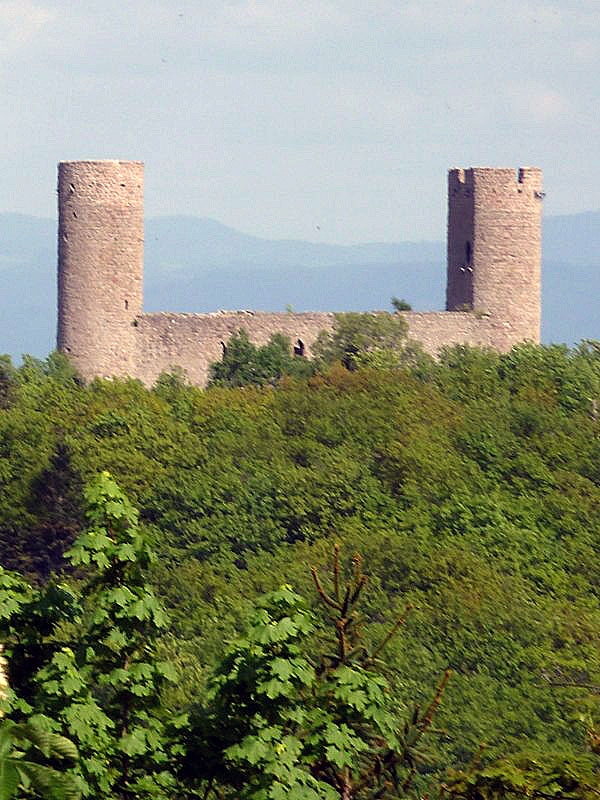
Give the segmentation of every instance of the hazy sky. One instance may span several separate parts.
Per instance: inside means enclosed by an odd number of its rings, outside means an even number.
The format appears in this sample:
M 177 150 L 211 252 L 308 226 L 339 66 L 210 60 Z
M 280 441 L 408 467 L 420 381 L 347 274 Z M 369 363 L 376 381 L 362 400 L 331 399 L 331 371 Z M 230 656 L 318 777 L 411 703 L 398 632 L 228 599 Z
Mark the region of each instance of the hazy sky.
M 0 0 L 0 210 L 54 216 L 57 160 L 119 157 L 146 161 L 146 215 L 182 213 L 209 217 L 259 236 L 339 242 L 439 239 L 445 236 L 446 170 L 452 166 L 541 166 L 545 172 L 545 213 L 555 214 L 600 209 L 600 0 L 418 0 L 116 0 L 100 1 Z

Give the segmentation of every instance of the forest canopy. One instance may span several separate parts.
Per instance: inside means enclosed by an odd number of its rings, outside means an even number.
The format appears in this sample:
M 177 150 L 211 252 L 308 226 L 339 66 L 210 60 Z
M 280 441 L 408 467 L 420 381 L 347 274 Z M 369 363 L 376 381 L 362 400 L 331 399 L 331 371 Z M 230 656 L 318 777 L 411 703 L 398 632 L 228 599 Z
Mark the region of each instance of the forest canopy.
M 583 758 L 598 720 L 596 685 L 600 684 L 598 532 L 600 528 L 600 354 L 594 342 L 575 347 L 521 345 L 505 355 L 463 346 L 446 350 L 437 362 L 414 356 L 401 365 L 377 362 L 346 369 L 338 363 L 307 376 L 284 376 L 263 386 L 193 388 L 175 376 L 164 376 L 151 391 L 131 380 L 81 382 L 60 355 L 41 363 L 28 357 L 18 369 L 5 358 L 0 363 L 0 556 L 2 564 L 44 587 L 54 571 L 81 578 L 63 556 L 86 527 L 83 487 L 107 469 L 139 512 L 139 528 L 158 556 L 148 567 L 148 579 L 170 619 L 157 644 L 160 657 L 180 670 L 181 680 L 164 690 L 164 703 L 173 710 L 190 706 L 202 695 L 227 641 L 242 633 L 257 597 L 288 584 L 307 599 L 314 596 L 307 564 L 326 563 L 336 542 L 348 553 L 361 552 L 368 568 L 369 590 L 364 599 L 367 644 L 377 641 L 408 604 L 413 607 L 402 632 L 385 650 L 385 676 L 399 709 L 427 703 L 446 668 L 454 672 L 435 723 L 444 732 L 433 740 L 434 758 L 420 768 L 423 778 L 468 764 L 484 741 L 483 764 L 520 752 L 521 766 L 539 757 Z

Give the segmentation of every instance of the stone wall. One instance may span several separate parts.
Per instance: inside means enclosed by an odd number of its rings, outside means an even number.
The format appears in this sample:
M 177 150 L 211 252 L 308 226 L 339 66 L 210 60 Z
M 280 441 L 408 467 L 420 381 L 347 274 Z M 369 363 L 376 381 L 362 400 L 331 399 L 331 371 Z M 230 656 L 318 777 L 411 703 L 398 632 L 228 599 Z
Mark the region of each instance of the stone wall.
M 245 311 L 205 314 L 147 313 L 137 319 L 136 335 L 137 353 L 135 375 L 148 385 L 153 383 L 161 372 L 169 370 L 176 366 L 184 369 L 190 381 L 198 385 L 206 385 L 209 363 L 222 359 L 223 347 L 232 335 L 243 328 L 256 345 L 266 344 L 273 333 L 281 333 L 289 337 L 293 345 L 299 340 L 305 345 L 305 354 L 310 356 L 310 347 L 322 329 L 331 329 L 333 322 L 333 313 L 272 313 Z
M 510 350 L 512 346 L 523 340 L 510 322 L 490 315 L 482 315 L 474 312 L 402 312 L 408 323 L 408 336 L 421 343 L 428 354 L 436 356 L 442 347 L 459 344 L 468 344 L 476 346 L 489 347 L 504 352 Z
M 143 163 L 123 161 L 61 162 L 58 181 L 59 225 L 58 312 L 58 347 L 67 353 L 84 378 L 118 376 L 131 376 L 151 385 L 161 373 L 180 366 L 194 384 L 206 385 L 209 363 L 219 360 L 231 335 L 244 328 L 255 345 L 265 344 L 273 333 L 281 332 L 295 345 L 301 342 L 307 357 L 319 331 L 333 327 L 333 313 L 271 313 L 247 311 L 218 312 L 210 314 L 143 313 Z M 540 341 L 541 171 L 537 169 L 502 169 L 476 168 L 449 172 L 447 312 L 402 312 L 409 325 L 409 334 L 434 356 L 445 345 L 465 343 L 506 350 L 522 340 Z M 473 310 L 469 314 L 457 311 L 463 306 Z
M 300 340 L 305 348 L 305 355 L 311 357 L 311 347 L 320 331 L 333 329 L 334 313 L 275 313 L 241 311 L 204 314 L 186 314 L 164 313 L 142 314 L 136 321 L 137 356 L 134 376 L 151 386 L 161 373 L 177 367 L 182 368 L 191 382 L 197 385 L 205 385 L 208 379 L 208 370 L 210 363 L 221 359 L 224 346 L 232 335 L 243 328 L 256 345 L 265 344 L 273 333 L 282 333 L 290 338 L 292 346 Z M 482 317 L 474 313 L 448 312 L 400 312 L 408 324 L 408 335 L 421 343 L 427 352 L 435 356 L 443 346 L 466 343 L 508 351 L 514 343 L 514 332 L 508 323 L 491 317 Z

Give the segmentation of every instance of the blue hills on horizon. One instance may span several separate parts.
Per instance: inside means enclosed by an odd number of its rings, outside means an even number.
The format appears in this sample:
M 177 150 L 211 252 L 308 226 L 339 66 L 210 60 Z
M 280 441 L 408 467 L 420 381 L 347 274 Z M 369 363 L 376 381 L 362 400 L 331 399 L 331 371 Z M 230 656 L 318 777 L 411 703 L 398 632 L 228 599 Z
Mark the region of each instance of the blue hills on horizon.
M 167 310 L 204 312 L 223 308 L 280 311 L 291 305 L 295 310 L 356 310 L 389 309 L 391 296 L 403 297 L 417 310 L 438 310 L 444 308 L 445 282 L 445 242 L 370 243 L 344 246 L 292 240 L 269 240 L 245 234 L 209 219 L 178 216 L 147 219 L 145 234 L 145 308 L 149 311 Z M 0 350 L 18 360 L 23 352 L 44 358 L 54 347 L 56 320 L 56 221 L 24 215 L 7 213 L 0 215 Z M 543 234 L 543 341 L 574 343 L 585 338 L 600 339 L 600 319 L 596 309 L 596 297 L 600 296 L 600 271 L 597 266 L 600 249 L 600 211 L 545 218 Z

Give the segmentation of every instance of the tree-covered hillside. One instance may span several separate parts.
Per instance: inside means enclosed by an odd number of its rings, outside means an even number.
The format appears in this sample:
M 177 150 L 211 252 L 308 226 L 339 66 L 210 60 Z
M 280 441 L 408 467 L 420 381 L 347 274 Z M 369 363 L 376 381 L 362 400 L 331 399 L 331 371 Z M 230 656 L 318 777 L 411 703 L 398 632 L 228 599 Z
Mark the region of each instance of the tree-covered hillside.
M 600 570 L 598 552 L 600 533 L 600 352 L 593 344 L 574 349 L 525 345 L 505 355 L 464 348 L 448 350 L 437 364 L 417 357 L 410 368 L 334 368 L 307 378 L 284 378 L 274 386 L 199 389 L 187 386 L 175 375 L 163 377 L 152 391 L 133 381 L 95 381 L 84 387 L 58 355 L 42 363 L 27 359 L 17 371 L 3 361 L 0 378 L 0 548 L 2 564 L 41 581 L 64 566 L 61 554 L 83 527 L 82 488 L 100 471 L 108 469 L 140 513 L 141 523 L 159 557 L 152 574 L 153 585 L 170 612 L 170 627 L 161 640 L 162 652 L 181 669 L 182 678 L 167 696 L 170 707 L 183 707 L 202 698 L 208 672 L 223 654 L 224 642 L 241 631 L 252 603 L 261 594 L 287 583 L 311 598 L 309 565 L 326 563 L 336 542 L 345 558 L 360 550 L 369 578 L 364 607 L 374 641 L 409 603 L 413 606 L 401 633 L 385 650 L 386 674 L 399 708 L 428 699 L 446 667 L 453 672 L 436 724 L 446 731 L 434 740 L 434 770 L 469 761 L 485 741 L 484 760 L 519 751 L 578 753 L 596 716 L 594 686 L 600 683 Z

